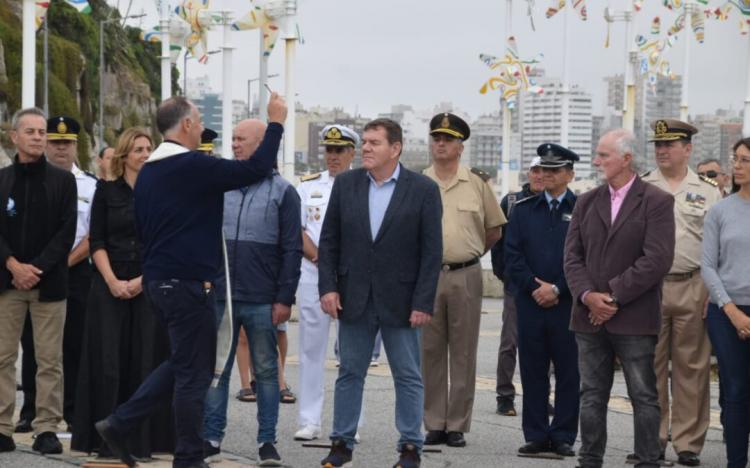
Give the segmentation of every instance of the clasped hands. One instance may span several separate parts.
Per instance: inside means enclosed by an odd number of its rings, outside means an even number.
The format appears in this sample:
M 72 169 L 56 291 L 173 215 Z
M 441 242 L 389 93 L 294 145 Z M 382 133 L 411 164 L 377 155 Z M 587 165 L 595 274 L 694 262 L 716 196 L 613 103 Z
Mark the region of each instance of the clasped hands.
M 609 293 L 601 293 L 591 291 L 586 294 L 583 302 L 589 309 L 589 320 L 592 325 L 599 326 L 603 324 L 612 318 L 618 310 L 618 308 L 612 297 Z
M 329 292 L 320 297 L 320 301 L 322 310 L 334 319 L 339 319 L 339 313 L 342 309 L 339 292 Z M 416 328 L 428 324 L 431 320 L 432 315 L 416 310 L 412 310 L 409 320 L 412 328 Z

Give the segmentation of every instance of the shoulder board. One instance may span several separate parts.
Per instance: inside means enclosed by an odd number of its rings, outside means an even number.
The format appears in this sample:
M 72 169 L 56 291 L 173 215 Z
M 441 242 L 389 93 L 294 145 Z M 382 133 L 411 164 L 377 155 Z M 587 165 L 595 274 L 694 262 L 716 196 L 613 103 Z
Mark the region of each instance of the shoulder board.
M 475 167 L 473 167 L 469 170 L 474 174 L 481 178 L 484 182 L 487 182 L 491 177 L 491 175 L 480 169 Z
M 535 199 L 539 196 L 538 195 L 534 195 L 534 196 L 527 197 L 516 201 L 515 204 L 517 206 L 524 203 L 529 202 L 527 201 Z
M 641 174 L 640 173 L 640 177 L 645 178 L 643 177 L 648 177 L 650 175 L 652 171 L 649 171 L 645 172 Z
M 98 180 L 98 179 L 94 174 L 87 171 L 83 171 L 85 175 L 86 175 L 94 179 L 94 180 Z
M 300 179 L 301 182 L 305 182 L 317 179 L 321 177 L 322 173 L 318 172 L 320 173 L 316 173 L 303 176 Z
M 714 187 L 718 187 L 718 183 L 714 180 L 705 176 L 701 175 L 699 175 L 699 178 L 704 182 L 709 184 Z

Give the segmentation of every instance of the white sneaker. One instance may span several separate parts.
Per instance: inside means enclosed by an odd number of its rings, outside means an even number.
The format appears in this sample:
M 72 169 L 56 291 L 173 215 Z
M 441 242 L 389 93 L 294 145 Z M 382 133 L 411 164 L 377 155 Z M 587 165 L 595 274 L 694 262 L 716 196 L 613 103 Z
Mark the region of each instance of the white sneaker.
M 379 362 L 376 360 L 371 360 L 370 365 L 370 367 L 377 367 L 379 366 Z
M 315 426 L 311 425 L 306 425 L 297 431 L 294 436 L 294 440 L 300 440 L 309 441 L 318 439 L 321 435 L 321 431 L 320 427 Z
M 359 444 L 361 440 L 361 438 L 359 432 L 357 431 L 355 435 L 355 443 Z

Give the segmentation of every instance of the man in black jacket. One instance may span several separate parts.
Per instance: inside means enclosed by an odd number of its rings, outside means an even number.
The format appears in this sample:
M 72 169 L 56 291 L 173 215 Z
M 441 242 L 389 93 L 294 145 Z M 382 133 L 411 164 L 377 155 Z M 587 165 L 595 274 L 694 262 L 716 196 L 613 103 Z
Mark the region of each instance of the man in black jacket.
M 43 112 L 35 107 L 18 111 L 13 118 L 10 136 L 18 151 L 12 166 L 0 170 L 0 203 L 5 209 L 0 211 L 0 259 L 5 268 L 0 269 L 0 381 L 0 452 L 14 450 L 12 418 L 15 404 L 15 367 L 19 341 L 28 310 L 32 316 L 37 372 L 36 417 L 32 424 L 36 437 L 32 448 L 44 454 L 61 453 L 62 447 L 54 432 L 62 418 L 63 395 L 62 342 L 66 311 L 67 279 L 68 272 L 67 259 L 73 243 L 76 229 L 77 191 L 74 175 L 48 164 L 44 155 L 47 137 L 47 122 Z
M 496 277 L 502 281 L 504 289 L 503 300 L 502 325 L 498 355 L 496 386 L 497 413 L 506 416 L 513 416 L 517 414 L 514 406 L 515 390 L 513 379 L 516 365 L 517 343 L 517 315 L 514 297 L 514 290 L 508 279 L 504 275 L 504 248 L 506 223 L 502 228 L 502 238 L 491 248 L 491 256 L 493 271 Z M 507 194 L 501 201 L 501 208 L 507 219 L 510 219 L 512 210 L 517 202 L 540 193 L 544 190 L 543 170 L 540 166 L 541 158 L 535 157 L 530 163 L 528 175 L 528 182 L 524 184 L 521 191 Z
M 362 148 L 362 168 L 348 171 L 336 176 L 325 217 L 319 244 L 319 290 L 323 312 L 340 319 L 339 344 L 341 363 L 334 396 L 334 413 L 331 451 L 320 465 L 329 468 L 350 464 L 361 406 L 363 388 L 376 334 L 380 330 L 393 374 L 396 394 L 396 424 L 401 436 L 398 445 L 401 455 L 398 465 L 404 468 L 419 467 L 423 436 L 421 431 L 424 393 L 420 369 L 420 327 L 428 323 L 432 315 L 442 256 L 441 198 L 437 184 L 425 176 L 409 171 L 399 163 L 402 145 L 402 128 L 390 119 L 377 119 L 365 125 Z

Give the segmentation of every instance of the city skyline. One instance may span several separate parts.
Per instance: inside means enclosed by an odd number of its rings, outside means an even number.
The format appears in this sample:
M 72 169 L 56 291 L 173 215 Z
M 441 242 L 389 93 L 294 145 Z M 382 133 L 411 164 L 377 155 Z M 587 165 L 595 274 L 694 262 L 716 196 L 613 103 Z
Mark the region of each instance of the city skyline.
M 437 102 L 451 100 L 474 117 L 499 109 L 499 95 L 481 96 L 477 90 L 490 74 L 478 58 L 479 53 L 504 54 L 504 21 L 505 1 L 467 0 L 458 7 L 447 0 L 400 2 L 394 0 L 343 6 L 334 0 L 300 1 L 298 21 L 305 43 L 297 48 L 297 98 L 307 106 L 318 105 L 337 107 L 363 115 L 387 112 L 390 102 L 408 102 L 417 107 L 429 107 Z M 736 18 L 724 22 L 706 21 L 704 44 L 697 44 L 691 34 L 690 115 L 705 114 L 720 108 L 740 110 L 743 106 L 746 75 L 748 36 L 740 36 Z M 591 92 L 594 113 L 601 113 L 606 103 L 606 91 L 601 78 L 624 72 L 624 24 L 615 22 L 611 27 L 610 49 L 603 49 L 608 27 L 602 18 L 605 5 L 622 10 L 625 1 L 588 1 L 589 19 L 584 23 L 572 14 L 570 18 L 571 42 L 574 51 L 571 60 L 571 83 Z M 547 3 L 537 2 L 534 16 L 536 32 L 531 31 L 525 2 L 515 1 L 512 27 L 523 58 L 545 53 L 542 65 L 549 77 L 562 77 L 562 13 L 548 20 L 543 17 Z M 232 90 L 235 99 L 247 95 L 247 80 L 257 77 L 257 32 L 234 33 L 236 79 Z M 661 16 L 663 36 L 676 16 L 657 2 L 646 2 L 636 17 L 635 33 L 648 35 L 653 16 Z M 280 40 L 270 59 L 270 72 L 282 74 L 269 82 L 274 90 L 284 90 L 284 44 Z M 189 75 L 209 73 L 215 86 L 220 86 L 221 54 L 215 54 L 204 67 L 190 60 Z M 152 0 L 134 0 L 130 11 L 144 11 L 148 17 L 133 23 L 148 29 L 157 22 L 156 10 Z M 676 74 L 682 74 L 683 49 L 686 35 L 684 30 L 668 57 Z M 213 0 L 212 9 L 228 9 L 242 15 L 250 4 L 233 0 Z M 209 50 L 221 46 L 221 32 L 209 33 Z M 710 0 L 710 8 L 718 1 Z

